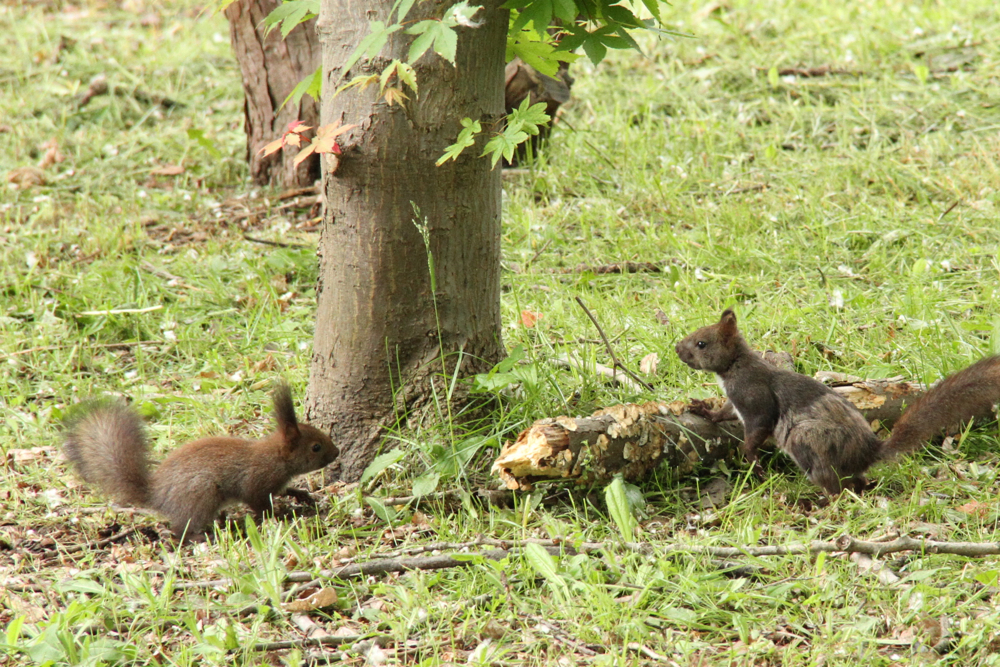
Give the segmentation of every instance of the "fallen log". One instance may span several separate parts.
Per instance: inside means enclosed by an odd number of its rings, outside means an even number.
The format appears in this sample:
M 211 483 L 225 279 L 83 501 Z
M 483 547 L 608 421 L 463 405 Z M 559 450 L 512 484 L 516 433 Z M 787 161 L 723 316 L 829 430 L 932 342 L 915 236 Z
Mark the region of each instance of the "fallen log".
M 726 458 L 736 451 L 743 438 L 742 424 L 737 420 L 714 423 L 689 412 L 690 405 L 682 401 L 616 405 L 599 410 L 588 417 L 562 416 L 538 420 L 514 441 L 506 443 L 491 469 L 511 490 L 529 490 L 539 481 L 571 480 L 581 484 L 606 482 L 619 473 L 628 481 L 637 481 L 647 476 L 660 464 L 669 465 L 681 474 L 689 474 L 697 468 Z M 862 411 L 874 430 L 891 427 L 904 410 L 924 389 L 923 385 L 894 378 L 886 380 L 863 380 L 835 374 L 822 374 L 840 394 Z M 719 396 L 705 401 L 714 409 L 721 407 L 725 399 Z M 992 414 L 978 416 L 992 419 Z

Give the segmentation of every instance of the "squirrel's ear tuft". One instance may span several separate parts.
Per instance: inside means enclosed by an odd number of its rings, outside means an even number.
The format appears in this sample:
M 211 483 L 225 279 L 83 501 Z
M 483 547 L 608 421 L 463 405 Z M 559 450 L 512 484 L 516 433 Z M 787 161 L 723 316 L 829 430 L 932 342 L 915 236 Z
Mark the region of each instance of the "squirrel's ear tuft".
M 274 416 L 279 430 L 286 442 L 298 438 L 299 430 L 292 397 L 291 390 L 288 384 L 282 381 L 273 393 Z
M 736 316 L 732 309 L 726 309 L 722 314 L 718 325 L 721 333 L 725 337 L 729 338 L 737 334 Z

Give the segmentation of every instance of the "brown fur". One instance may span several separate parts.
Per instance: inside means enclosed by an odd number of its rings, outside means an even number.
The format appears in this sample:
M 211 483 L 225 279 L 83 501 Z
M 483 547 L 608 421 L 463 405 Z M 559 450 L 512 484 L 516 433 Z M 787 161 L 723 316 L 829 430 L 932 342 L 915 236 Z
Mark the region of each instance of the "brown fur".
M 175 535 L 194 540 L 203 539 L 205 531 L 225 504 L 235 501 L 244 502 L 255 512 L 262 513 L 271 508 L 271 497 L 282 492 L 292 477 L 327 466 L 340 453 L 327 434 L 311 426 L 297 423 L 290 388 L 282 383 L 273 394 L 276 431 L 258 442 L 227 437 L 210 437 L 197 440 L 177 448 L 150 475 L 146 454 L 148 445 L 141 419 L 134 410 L 118 402 L 104 402 L 84 407 L 82 414 L 68 422 L 65 437 L 65 452 L 83 478 L 120 502 L 154 509 L 169 518 Z
M 679 342 L 675 349 L 682 361 L 693 369 L 715 372 L 745 427 L 743 450 L 750 463 L 756 464 L 758 447 L 773 434 L 780 449 L 788 453 L 810 479 L 831 495 L 838 494 L 846 484 L 860 493 L 866 484 L 865 471 L 876 462 L 917 448 L 940 431 L 983 412 L 1000 400 L 1000 356 L 988 357 L 947 378 L 917 399 L 898 420 L 890 438 L 883 442 L 876 437 L 859 411 L 848 401 L 818 381 L 802 375 L 770 366 L 754 353 L 738 331 L 734 311 L 726 310 L 716 324 L 700 328 Z M 719 421 L 725 415 L 708 412 L 704 416 Z

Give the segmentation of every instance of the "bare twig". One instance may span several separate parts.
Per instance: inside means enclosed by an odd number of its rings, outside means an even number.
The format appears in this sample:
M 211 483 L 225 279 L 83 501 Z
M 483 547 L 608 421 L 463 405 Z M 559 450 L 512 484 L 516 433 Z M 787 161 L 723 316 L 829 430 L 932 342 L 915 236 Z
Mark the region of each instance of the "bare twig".
M 176 107 L 181 108 L 186 105 L 170 98 L 159 95 L 147 93 L 139 88 L 135 88 L 130 90 L 123 87 L 109 85 L 106 75 L 102 73 L 92 78 L 86 91 L 76 96 L 75 103 L 77 110 L 81 109 L 89 103 L 94 97 L 111 93 L 120 96 L 130 96 L 144 104 L 158 105 L 165 109 Z
M 942 222 L 945 217 L 960 204 L 960 200 L 957 200 L 949 206 L 939 217 L 937 221 L 938 223 Z
M 859 76 L 860 73 L 847 70 L 833 68 L 827 65 L 809 68 L 789 68 L 783 69 L 778 72 L 779 76 L 785 76 L 792 75 L 807 78 L 819 77 L 831 75 L 852 75 Z
M 976 557 L 1000 554 L 1000 542 L 975 543 L 967 542 L 945 542 L 904 537 L 885 542 L 865 541 L 845 535 L 834 541 L 818 541 L 780 545 L 723 547 L 678 544 L 666 545 L 641 542 L 590 542 L 576 543 L 558 538 L 550 539 L 532 538 L 520 540 L 504 540 L 481 537 L 474 541 L 459 543 L 435 543 L 398 552 L 391 557 L 380 558 L 313 573 L 302 571 L 291 572 L 286 577 L 287 582 L 306 582 L 306 586 L 295 586 L 282 597 L 290 600 L 292 591 L 298 592 L 308 587 L 321 585 L 323 579 L 369 576 L 398 572 L 466 567 L 473 562 L 468 556 L 478 556 L 492 560 L 499 560 L 515 554 L 527 544 L 537 544 L 553 555 L 589 554 L 599 552 L 623 550 L 645 555 L 697 554 L 720 558 L 804 555 L 819 553 L 856 553 L 877 556 L 908 551 Z M 173 589 L 180 590 L 214 588 L 225 588 L 233 584 L 231 578 L 174 583 Z M 445 550 L 453 553 L 401 559 L 398 554 Z M 498 548 L 482 552 L 461 550 L 491 545 Z M 759 571 L 742 573 L 742 576 L 759 576 Z M 121 539 L 124 532 L 106 540 Z M 725 568 L 731 568 L 733 563 L 724 563 Z
M 582 140 L 586 146 L 591 149 L 598 158 L 602 160 L 615 171 L 619 171 L 619 165 L 616 165 L 605 153 L 586 138 L 582 138 Z M 560 123 L 569 128 L 572 132 L 582 134 L 581 130 L 577 130 L 565 117 L 560 117 Z
M 333 570 L 320 572 L 320 575 L 329 578 L 346 578 L 382 574 L 412 570 L 430 570 L 469 566 L 472 562 L 467 556 L 477 555 L 489 560 L 500 560 L 517 552 L 512 549 L 495 549 L 477 554 L 471 552 L 452 555 L 440 555 L 410 558 L 394 558 L 374 560 L 361 563 L 349 564 Z M 563 549 L 558 546 L 544 546 L 553 555 L 559 555 Z
M 610 367 L 595 362 L 592 366 L 567 354 L 561 354 L 551 360 L 556 365 L 561 367 L 591 370 L 615 381 L 628 386 L 635 391 L 643 391 L 645 387 L 637 383 L 628 376 Z
M 483 552 L 468 552 L 412 558 L 381 558 L 358 563 L 353 563 L 333 569 L 325 569 L 315 573 L 300 571 L 290 572 L 284 580 L 291 582 L 305 582 L 311 584 L 320 579 L 345 578 L 383 574 L 413 570 L 430 570 L 469 566 L 471 562 L 468 556 L 477 555 L 490 560 L 499 560 L 516 553 L 516 547 L 495 549 Z M 216 579 L 175 583 L 174 588 L 179 590 L 213 588 L 225 588 L 234 584 L 232 579 Z M 551 555 L 558 555 L 566 550 L 573 550 L 570 546 L 563 547 L 553 544 L 541 544 Z M 481 540 L 468 545 L 511 544 L 498 540 Z M 305 587 L 296 586 L 300 591 Z M 465 545 L 455 544 L 460 547 Z
M 758 183 L 740 187 L 736 187 L 736 183 L 734 183 L 733 187 L 728 190 L 724 193 L 725 196 L 763 190 L 767 187 L 767 183 Z
M 529 265 L 533 264 L 538 257 L 549 247 L 553 240 L 552 238 L 548 238 L 542 245 L 534 254 L 528 262 L 527 264 Z
M 100 549 L 112 543 L 120 540 L 136 532 L 137 527 L 131 527 L 108 537 L 92 543 L 82 543 L 63 548 L 57 547 L 46 551 L 42 553 L 42 557 L 48 557 L 56 555 L 64 555 L 92 549 Z
M 555 639 L 560 642 L 569 645 L 577 652 L 583 655 L 590 657 L 598 655 L 598 653 L 570 635 L 564 630 L 550 621 L 534 615 L 525 615 L 525 618 L 535 623 L 538 628 L 549 634 Z
M 39 291 L 56 293 L 57 294 L 67 294 L 64 290 L 45 285 L 37 285 L 33 284 L 29 286 L 32 288 Z
M 17 351 L 3 355 L 0 359 L 7 359 L 36 352 L 44 352 L 70 348 L 74 347 L 103 348 L 130 347 L 138 345 L 162 345 L 165 341 L 157 341 L 149 340 L 147 341 L 121 342 L 112 343 L 92 344 L 88 345 L 81 343 L 75 343 L 44 346 L 36 347 Z
M 424 553 L 447 551 L 459 552 L 484 546 L 497 546 L 505 549 L 514 546 L 519 546 L 513 543 L 479 536 L 476 540 L 464 542 L 439 542 L 426 544 L 390 552 L 384 552 L 371 554 L 371 559 L 385 559 L 398 558 L 404 556 L 413 556 Z M 550 544 L 547 546 L 556 546 L 556 544 Z
M 157 105 L 165 109 L 176 108 L 185 108 L 185 104 L 161 95 L 148 93 L 138 88 L 133 89 L 130 91 L 123 88 L 115 88 L 115 94 L 123 95 L 130 95 L 143 104 Z
M 319 188 L 315 186 L 308 186 L 306 187 L 302 187 L 289 190 L 283 193 L 276 198 L 279 200 L 285 200 L 295 198 L 304 195 L 319 195 Z
M 167 281 L 172 282 L 175 286 L 194 291 L 207 292 L 207 290 L 190 285 L 186 283 L 179 277 L 172 274 L 165 270 L 157 268 L 147 261 L 140 265 L 141 269 Z
M 339 646 L 356 643 L 365 640 L 373 640 L 377 643 L 388 645 L 393 641 L 390 636 L 366 634 L 364 635 L 354 635 L 334 636 L 330 635 L 294 640 L 288 640 L 258 643 L 253 645 L 252 650 L 264 652 L 318 646 Z
M 175 590 L 199 589 L 210 588 L 226 588 L 233 584 L 233 580 L 228 579 L 204 580 L 185 582 L 177 582 L 172 585 Z
M 863 72 L 854 71 L 834 68 L 828 65 L 806 68 L 802 67 L 793 67 L 781 69 L 777 72 L 779 76 L 796 76 L 806 78 L 812 78 L 833 75 L 841 75 L 862 76 Z M 767 71 L 771 68 L 765 67 L 755 67 L 759 71 Z
M 983 543 L 935 541 L 902 536 L 889 541 L 864 541 L 845 535 L 833 541 L 816 541 L 783 545 L 723 547 L 678 544 L 658 545 L 642 542 L 587 542 L 577 543 L 559 538 L 548 539 L 502 540 L 490 538 L 480 538 L 473 542 L 448 544 L 452 547 L 495 546 L 505 551 L 533 544 L 553 549 L 564 548 L 567 552 L 589 553 L 608 550 L 622 549 L 648 555 L 656 553 L 684 553 L 709 555 L 718 558 L 729 558 L 743 556 L 801 555 L 825 552 L 861 553 L 875 556 L 908 551 L 918 551 L 923 553 L 946 554 L 974 557 L 1000 554 L 1000 542 L 987 542 Z
M 47 585 L 35 584 L 0 584 L 0 590 L 4 590 L 14 592 L 44 592 L 50 589 Z
M 965 542 L 943 542 L 919 539 L 903 536 L 887 542 L 878 542 L 858 540 L 845 534 L 833 542 L 815 541 L 808 543 L 795 543 L 782 546 L 734 547 L 712 547 L 696 545 L 666 545 L 665 550 L 666 554 L 677 553 L 705 554 L 721 558 L 730 558 L 740 556 L 804 555 L 825 552 L 859 553 L 875 556 L 908 551 L 915 551 L 925 553 L 958 555 L 969 557 L 977 557 L 1000 554 L 1000 542 L 977 543 Z M 633 551 L 647 552 L 651 546 L 641 543 L 627 543 L 625 547 Z M 578 550 L 585 553 L 592 548 L 597 548 L 598 544 L 585 544 L 576 546 Z
M 598 275 L 621 274 L 650 273 L 661 273 L 663 270 L 661 265 L 651 262 L 639 262 L 628 261 L 624 262 L 596 265 L 580 264 L 574 267 L 555 269 L 554 272 L 561 273 L 577 273 L 590 272 Z
M 463 495 L 453 490 L 425 494 L 420 496 L 406 496 L 378 498 L 384 505 L 406 505 L 412 503 L 418 504 L 424 502 L 436 502 L 449 504 L 462 503 Z M 479 489 L 469 495 L 471 500 L 479 501 L 491 506 L 502 507 L 508 507 L 512 504 L 514 496 L 512 492 L 506 489 Z
M 667 656 L 657 653 L 645 646 L 636 642 L 631 642 L 626 645 L 627 650 L 640 654 L 656 662 L 671 663 L 672 661 Z
M 318 202 L 313 198 L 308 198 L 305 200 L 297 200 L 288 201 L 273 208 L 272 212 L 287 210 L 293 208 L 305 208 L 305 207 L 314 205 Z
M 622 371 L 636 382 L 641 385 L 649 391 L 653 391 L 653 387 L 641 379 L 619 361 L 603 330 L 595 317 L 584 303 L 580 297 L 576 295 L 575 299 L 593 323 L 604 342 L 606 348 L 614 363 L 615 368 L 621 369 Z
M 85 311 L 75 314 L 75 317 L 98 316 L 102 316 L 122 314 L 142 314 L 160 310 L 165 307 L 162 304 L 144 308 L 130 308 L 114 309 L 91 311 Z
M 370 640 L 365 640 L 354 643 L 342 650 L 317 650 L 304 652 L 302 658 L 302 664 L 311 666 L 320 664 L 343 663 L 345 650 L 359 656 L 365 656 L 365 664 L 380 664 L 375 661 L 369 659 L 369 653 L 373 647 L 386 648 L 392 645 L 392 637 L 379 635 Z
M 243 238 L 248 241 L 264 245 L 286 248 L 307 248 L 312 246 L 307 244 L 293 243 L 266 240 L 253 237 L 247 234 L 243 234 Z
M 106 76 L 102 73 L 92 78 L 87 89 L 81 94 L 76 97 L 76 105 L 77 109 L 81 109 L 89 103 L 93 97 L 100 95 L 107 94 L 109 89 Z

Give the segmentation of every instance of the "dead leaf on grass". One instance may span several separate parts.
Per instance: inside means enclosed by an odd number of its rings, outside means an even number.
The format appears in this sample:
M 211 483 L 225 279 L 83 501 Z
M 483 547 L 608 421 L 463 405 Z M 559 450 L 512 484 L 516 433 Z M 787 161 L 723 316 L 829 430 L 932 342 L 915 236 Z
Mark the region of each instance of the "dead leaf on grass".
M 149 11 L 140 16 L 139 22 L 141 26 L 149 28 L 159 28 L 162 24 L 162 16 L 158 13 L 153 11 Z
M 48 447 L 41 447 L 17 449 L 10 449 L 7 453 L 7 459 L 16 463 L 22 463 L 41 459 L 54 458 L 58 450 L 54 447 Z
M 7 174 L 7 181 L 19 188 L 24 189 L 45 185 L 46 181 L 42 170 L 33 166 L 26 166 L 11 170 Z
M 289 602 L 283 605 L 284 610 L 292 612 L 307 612 L 330 607 L 337 603 L 338 597 L 336 590 L 332 588 L 322 588 L 307 597 Z
M 150 175 L 155 175 L 170 176 L 183 174 L 185 172 L 185 168 L 181 165 L 165 165 L 165 166 L 156 168 L 150 171 Z
M 268 353 L 265 357 L 257 362 L 253 366 L 253 372 L 258 373 L 269 372 L 275 370 L 277 363 L 272 354 Z
M 641 372 L 647 374 L 654 375 L 656 374 L 659 358 L 657 353 L 653 352 L 644 356 L 640 362 L 639 367 Z
M 502 639 L 509 629 L 491 617 L 482 628 L 480 634 L 485 639 L 489 639 L 498 640 Z
M 39 146 L 45 152 L 39 164 L 39 169 L 46 169 L 54 164 L 59 163 L 65 160 L 64 155 L 60 152 L 57 139 L 50 139 Z
M 142 183 L 142 187 L 146 189 L 156 189 L 173 190 L 173 184 L 168 182 L 160 181 L 150 176 L 146 181 Z
M 4 601 L 6 606 L 15 613 L 15 615 L 24 617 L 24 621 L 29 624 L 35 624 L 43 621 L 46 617 L 45 610 L 13 594 L 8 593 Z
M 371 646 L 365 654 L 365 662 L 370 665 L 379 666 L 387 663 L 389 659 L 387 652 L 380 648 L 377 643 L 373 642 Z
M 357 548 L 351 545 L 347 545 L 342 547 L 333 554 L 332 557 L 337 560 L 342 560 L 352 558 L 357 555 L 358 552 Z
M 478 665 L 489 664 L 492 662 L 492 658 L 496 651 L 496 647 L 492 643 L 492 639 L 485 639 L 476 646 L 469 655 L 466 662 L 470 665 Z
M 981 519 L 985 519 L 991 510 L 991 505 L 982 503 L 974 500 L 956 508 L 959 511 L 964 513 Z
M 526 328 L 530 328 L 534 327 L 538 320 L 542 317 L 542 313 L 538 313 L 528 310 L 521 311 L 521 323 Z
M 850 560 L 856 564 L 861 572 L 866 573 L 875 574 L 879 582 L 884 586 L 890 586 L 899 582 L 901 578 L 881 561 L 875 560 L 869 554 L 853 553 L 850 556 Z

